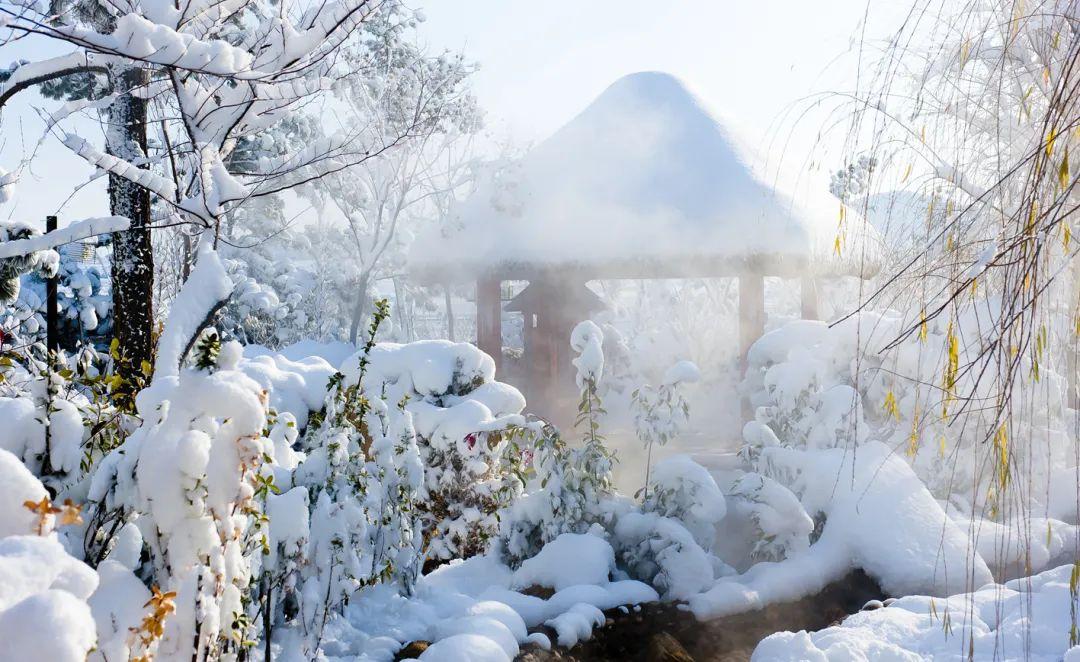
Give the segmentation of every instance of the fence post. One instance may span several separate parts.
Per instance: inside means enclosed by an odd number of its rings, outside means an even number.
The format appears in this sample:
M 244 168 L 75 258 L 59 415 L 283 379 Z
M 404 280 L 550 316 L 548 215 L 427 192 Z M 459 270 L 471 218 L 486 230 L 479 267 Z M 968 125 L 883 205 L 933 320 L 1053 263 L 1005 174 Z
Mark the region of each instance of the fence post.
M 59 273 L 46 281 L 46 346 L 50 357 L 58 351 L 59 340 L 58 321 L 58 296 L 57 289 Z M 51 232 L 57 230 L 57 216 L 46 216 L 46 231 Z

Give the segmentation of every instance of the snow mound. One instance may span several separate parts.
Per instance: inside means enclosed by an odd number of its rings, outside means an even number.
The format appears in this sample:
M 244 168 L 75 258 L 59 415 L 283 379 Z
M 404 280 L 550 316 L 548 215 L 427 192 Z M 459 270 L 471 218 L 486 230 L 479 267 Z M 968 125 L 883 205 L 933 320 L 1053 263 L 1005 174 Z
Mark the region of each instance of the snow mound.
M 590 639 L 593 628 L 603 625 L 606 619 L 602 611 L 590 604 L 584 603 L 578 603 L 562 614 L 544 623 L 556 630 L 558 645 L 566 647 L 573 647 L 580 641 Z
M 459 634 L 434 643 L 420 656 L 419 660 L 429 660 L 433 662 L 510 662 L 513 658 L 498 643 L 487 637 L 475 634 Z
M 614 551 L 608 542 L 594 535 L 565 533 L 548 543 L 535 557 L 526 560 L 514 574 L 513 583 L 514 588 L 525 588 L 536 585 L 561 590 L 578 584 L 606 584 L 615 567 Z
M 21 660 L 83 661 L 96 642 L 95 623 L 86 600 L 97 587 L 98 577 L 92 569 L 69 555 L 54 537 L 24 536 L 10 536 L 0 540 L 0 639 L 3 643 L 5 659 Z
M 521 645 L 532 642 L 548 648 L 551 644 L 544 635 L 530 634 L 527 630 L 554 621 L 565 632 L 563 641 L 587 639 L 591 634 L 595 615 L 613 607 L 657 601 L 659 597 L 656 591 L 644 583 L 632 580 L 608 582 L 605 574 L 597 584 L 579 584 L 563 588 L 547 599 L 521 593 L 511 589 L 515 574 L 493 556 L 484 556 L 450 563 L 420 578 L 414 597 L 405 598 L 387 586 L 372 587 L 350 602 L 344 619 L 333 624 L 339 644 L 358 655 L 366 654 L 376 659 L 390 658 L 397 649 L 411 641 L 422 640 L 434 642 L 420 659 L 453 661 L 464 660 L 512 660 Z M 605 564 L 610 545 L 595 536 L 580 536 L 595 538 Z M 592 540 L 583 544 L 592 547 Z

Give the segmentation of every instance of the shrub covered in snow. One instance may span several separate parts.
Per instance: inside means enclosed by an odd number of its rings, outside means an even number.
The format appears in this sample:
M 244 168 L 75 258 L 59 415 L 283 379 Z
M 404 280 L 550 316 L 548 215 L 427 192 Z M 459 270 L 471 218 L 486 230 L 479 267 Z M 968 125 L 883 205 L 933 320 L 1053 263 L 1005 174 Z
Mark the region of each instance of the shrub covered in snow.
M 1015 547 L 1047 547 L 1036 534 L 1021 522 L 1033 515 L 1075 521 L 1075 458 L 1077 441 L 1065 400 L 1066 381 L 1049 359 L 1038 366 L 1030 353 L 1018 353 L 1019 372 L 1038 380 L 1039 387 L 1010 389 L 1014 400 L 1009 421 L 998 420 L 996 408 L 978 406 L 977 402 L 994 402 L 1001 384 L 991 377 L 978 382 L 980 370 L 961 370 L 962 366 L 976 365 L 991 332 L 970 311 L 952 319 L 937 318 L 915 325 L 913 334 L 903 335 L 911 316 L 890 311 L 859 313 L 831 327 L 819 322 L 797 321 L 765 335 L 751 349 L 745 388 L 756 408 L 756 419 L 744 427 L 744 455 L 759 473 L 779 484 L 746 479 L 735 490 L 754 515 L 765 536 L 757 549 L 763 556 L 777 558 L 805 545 L 806 522 L 781 486 L 806 503 L 798 467 L 778 460 L 788 448 L 806 452 L 808 457 L 821 450 L 837 448 L 855 453 L 872 440 L 881 441 L 906 460 L 920 480 L 959 523 L 986 522 L 973 528 L 973 546 L 991 553 L 986 562 L 1013 572 L 1025 570 L 1004 548 L 995 552 L 988 540 L 994 527 L 1003 525 L 1012 532 Z M 1026 495 L 1023 514 L 1003 507 L 1021 493 Z M 988 299 L 985 306 L 992 314 L 998 304 Z M 1016 435 L 1021 429 L 1039 431 L 1029 435 Z
M 498 529 L 497 511 L 511 501 L 521 487 L 515 471 L 521 459 L 513 440 L 524 420 L 520 413 L 526 401 L 514 387 L 494 381 L 494 361 L 471 344 L 442 341 L 421 341 L 408 344 L 379 343 L 343 362 L 341 387 L 346 389 L 362 383 L 365 397 L 374 402 L 376 397 L 395 407 L 401 405 L 411 418 L 424 472 L 424 498 L 418 503 L 427 540 L 429 559 L 439 560 L 468 557 L 485 551 Z
M 70 351 L 83 344 L 93 344 L 105 348 L 112 326 L 112 298 L 109 279 L 101 265 L 74 259 L 62 251 L 58 265 L 57 299 L 59 318 L 59 346 Z M 22 287 L 18 299 L 9 310 L 9 323 L 19 324 L 12 329 L 25 341 L 45 341 L 46 293 L 45 274 L 32 273 L 23 277 Z
M 568 447 L 556 427 L 540 422 L 530 424 L 526 437 L 531 442 L 526 463 L 527 479 L 523 493 L 502 516 L 501 549 L 510 564 L 515 566 L 534 555 L 547 544 L 566 533 L 583 534 L 595 525 L 610 526 L 616 513 L 628 507 L 617 496 L 612 485 L 613 456 L 607 448 L 599 431 L 598 417 L 603 413 L 597 386 L 603 373 L 603 334 L 594 323 L 586 321 L 575 327 L 570 344 L 580 354 L 574 361 L 581 398 L 576 426 L 583 429 L 583 444 L 576 448 Z

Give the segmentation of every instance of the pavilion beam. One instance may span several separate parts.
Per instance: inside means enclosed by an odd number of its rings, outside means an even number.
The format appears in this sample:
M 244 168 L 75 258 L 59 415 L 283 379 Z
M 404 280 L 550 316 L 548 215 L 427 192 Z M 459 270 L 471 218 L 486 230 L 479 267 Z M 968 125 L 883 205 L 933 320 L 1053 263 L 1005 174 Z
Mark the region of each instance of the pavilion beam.
M 802 319 L 811 320 L 820 320 L 820 314 L 817 282 L 811 275 L 803 275 L 801 278 L 801 315 Z
M 501 311 L 501 279 L 494 277 L 485 277 L 477 281 L 476 297 L 477 325 L 477 346 L 493 358 L 497 370 L 501 368 L 502 358 Z

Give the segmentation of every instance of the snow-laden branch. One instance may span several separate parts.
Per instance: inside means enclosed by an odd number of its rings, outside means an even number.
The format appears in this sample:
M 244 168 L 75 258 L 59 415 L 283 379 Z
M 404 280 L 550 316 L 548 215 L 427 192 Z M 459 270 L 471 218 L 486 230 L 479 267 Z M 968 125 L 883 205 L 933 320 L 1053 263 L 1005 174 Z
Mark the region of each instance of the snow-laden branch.
M 65 227 L 44 234 L 23 239 L 0 243 L 0 259 L 18 257 L 49 249 L 98 235 L 127 230 L 131 224 L 128 218 L 117 216 L 90 218 L 74 222 Z
M 106 65 L 107 56 L 87 51 L 77 51 L 60 56 L 19 66 L 0 88 L 0 108 L 16 94 L 26 88 L 52 80 L 79 73 L 93 72 L 108 73 Z
M 96 167 L 128 180 L 151 191 L 162 199 L 171 200 L 175 193 L 175 186 L 173 182 L 146 169 L 142 169 L 127 161 L 100 151 L 84 139 L 76 135 L 67 133 L 62 141 L 66 146 L 88 162 Z
M 155 378 L 178 375 L 180 364 L 193 342 L 212 316 L 231 295 L 233 284 L 218 255 L 212 248 L 209 241 L 203 241 L 195 267 L 184 286 L 171 304 L 169 314 L 159 341 L 154 373 Z

